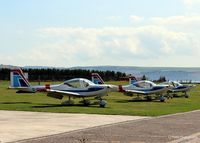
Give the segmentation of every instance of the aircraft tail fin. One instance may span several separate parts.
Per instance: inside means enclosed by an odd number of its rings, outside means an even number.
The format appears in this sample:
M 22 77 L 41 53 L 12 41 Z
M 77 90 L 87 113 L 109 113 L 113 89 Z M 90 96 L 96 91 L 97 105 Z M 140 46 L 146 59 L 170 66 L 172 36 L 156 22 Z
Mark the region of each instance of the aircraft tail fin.
M 23 87 L 27 88 L 25 87 L 30 87 L 30 83 L 28 81 L 25 77 L 22 70 L 19 68 L 14 68 L 16 69 L 11 69 L 10 74 L 10 87 L 13 88 L 18 88 Z
M 129 76 L 129 84 L 132 84 L 136 82 L 137 80 L 135 76 Z
M 92 73 L 92 82 L 96 84 L 104 84 L 104 81 L 103 80 L 98 73 Z

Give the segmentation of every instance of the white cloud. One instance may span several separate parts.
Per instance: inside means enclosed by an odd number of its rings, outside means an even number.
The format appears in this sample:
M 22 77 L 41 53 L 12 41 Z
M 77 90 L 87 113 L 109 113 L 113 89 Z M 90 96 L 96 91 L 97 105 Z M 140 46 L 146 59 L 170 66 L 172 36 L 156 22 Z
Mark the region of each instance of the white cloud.
M 176 26 L 178 27 L 183 25 L 184 26 L 199 26 L 200 20 L 200 15 L 194 15 L 192 16 L 179 16 L 163 17 L 156 17 L 150 18 L 151 22 L 153 22 L 153 24 L 162 25 L 171 25 Z M 183 28 L 182 30 L 184 30 Z
M 187 33 L 169 29 L 165 27 L 156 25 L 149 24 L 144 26 L 133 28 L 135 27 L 115 27 L 93 28 L 53 28 L 55 27 L 40 29 L 39 31 L 41 36 L 42 34 L 46 42 L 42 43 L 38 48 L 35 48 L 27 53 L 32 55 L 27 59 L 33 62 L 35 57 L 44 64 L 51 65 L 56 62 L 63 66 L 86 65 L 138 65 L 142 64 L 145 66 L 151 65 L 152 66 L 169 66 L 174 64 L 178 65 L 179 63 L 178 59 L 184 57 L 188 59 L 190 57 L 194 58 L 200 56 L 200 54 L 195 51 L 199 51 L 199 43 L 195 34 L 193 35 Z M 163 19 L 159 20 L 166 25 L 172 22 L 168 18 L 166 23 Z M 165 63 L 166 58 L 169 61 Z M 162 65 L 163 62 L 165 65 Z
M 3 60 L 9 63 L 20 63 L 23 65 L 39 65 L 60 66 L 64 66 L 97 65 L 127 65 L 150 66 L 200 66 L 196 61 L 199 59 L 200 53 L 200 43 L 199 39 L 200 35 L 199 27 L 200 23 L 200 16 L 196 15 L 197 16 L 184 16 L 160 17 L 154 17 L 147 19 L 143 18 L 139 20 L 145 20 L 145 24 L 136 26 L 122 27 L 110 27 L 94 28 L 72 27 L 65 27 L 61 28 L 57 27 L 50 27 L 39 29 L 37 35 L 41 38 L 38 44 L 28 50 L 24 51 L 19 54 L 15 54 L 8 56 L 0 55 L 0 60 Z
M 200 7 L 199 9 L 200 5 L 200 0 L 182 0 L 185 7 L 186 14 L 189 15 L 199 15 L 200 11 Z
M 198 0 L 183 0 L 184 4 L 188 6 L 200 4 L 200 1 Z
M 135 15 L 131 15 L 130 17 L 130 21 L 133 23 L 142 22 L 140 21 L 144 20 L 144 17 L 137 16 Z

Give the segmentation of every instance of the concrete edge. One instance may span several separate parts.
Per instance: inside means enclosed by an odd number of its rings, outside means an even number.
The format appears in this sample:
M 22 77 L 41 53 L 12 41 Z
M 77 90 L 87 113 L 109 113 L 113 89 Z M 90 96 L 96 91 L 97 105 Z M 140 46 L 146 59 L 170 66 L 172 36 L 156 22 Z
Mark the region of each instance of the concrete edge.
M 106 124 L 104 125 L 100 125 L 92 127 L 85 128 L 83 129 L 79 129 L 71 131 L 61 133 L 49 135 L 39 137 L 26 139 L 16 141 L 12 142 L 6 142 L 9 143 L 22 143 L 27 141 L 34 140 L 36 141 L 40 139 L 44 139 L 52 136 L 57 136 L 67 134 L 76 133 L 82 131 L 88 131 L 88 130 L 100 128 L 107 127 L 115 125 L 120 125 L 125 124 L 131 122 L 136 122 L 144 120 L 148 120 L 149 118 L 153 118 L 151 117 L 145 117 L 144 115 L 144 118 L 140 119 L 125 121 L 123 121 L 115 123 Z
M 25 139 L 12 142 L 6 142 L 9 143 L 21 143 L 32 140 L 36 140 L 43 139 L 53 136 L 57 136 L 61 135 L 66 134 L 76 133 L 82 131 L 86 131 L 92 129 L 107 127 L 115 125 L 121 125 L 132 122 L 136 122 L 154 119 L 159 119 L 161 118 L 174 116 L 178 115 L 182 115 L 187 113 L 191 113 L 200 111 L 200 109 L 198 110 L 189 111 L 178 113 L 172 114 L 159 116 L 155 117 L 149 116 L 151 117 L 147 116 L 140 116 L 145 118 L 133 120 L 123 121 L 115 123 L 105 124 L 107 125 L 102 125 L 91 127 L 86 128 L 82 129 L 75 130 L 67 132 L 60 133 L 56 134 L 49 135 L 33 138 Z M 50 112 L 38 112 L 41 113 L 52 113 Z M 80 114 L 78 113 L 66 113 L 69 114 Z M 95 115 L 105 115 L 103 114 L 92 114 Z M 21 111 L 24 112 L 31 112 L 29 111 Z M 88 114 L 82 113 L 83 115 L 87 115 Z M 4 111 L 8 111 L 10 110 L 6 110 Z M 56 113 L 59 114 L 61 113 Z M 122 114 L 121 116 L 123 116 Z

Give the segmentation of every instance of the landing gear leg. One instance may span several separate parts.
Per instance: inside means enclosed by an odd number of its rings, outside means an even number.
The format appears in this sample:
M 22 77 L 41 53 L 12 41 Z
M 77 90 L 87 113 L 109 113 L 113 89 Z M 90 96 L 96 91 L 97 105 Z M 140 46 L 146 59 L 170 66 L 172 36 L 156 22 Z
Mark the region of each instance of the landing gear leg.
M 61 105 L 74 105 L 74 101 L 70 99 L 72 98 L 69 96 L 69 100 L 65 101 L 62 102 Z
M 185 96 L 184 94 L 185 98 L 189 98 L 189 96 L 185 91 Z

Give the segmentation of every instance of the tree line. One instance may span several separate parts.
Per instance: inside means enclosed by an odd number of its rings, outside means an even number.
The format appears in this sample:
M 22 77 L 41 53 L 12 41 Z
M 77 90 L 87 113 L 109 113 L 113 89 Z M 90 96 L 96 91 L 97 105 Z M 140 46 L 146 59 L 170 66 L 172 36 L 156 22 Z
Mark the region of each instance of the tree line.
M 58 69 L 52 68 L 54 69 L 22 69 L 23 71 L 28 73 L 28 77 L 30 81 L 49 81 L 47 80 L 56 81 L 62 81 L 74 78 L 84 78 L 91 79 L 91 74 L 94 73 L 98 73 L 105 81 L 114 80 L 119 80 L 126 76 L 126 74 L 121 72 L 109 71 L 88 70 L 76 69 Z M 0 80 L 9 80 L 10 78 L 10 69 L 9 69 L 4 68 L 0 69 Z

